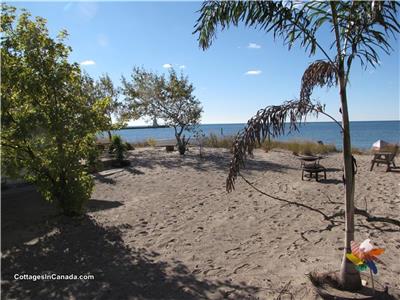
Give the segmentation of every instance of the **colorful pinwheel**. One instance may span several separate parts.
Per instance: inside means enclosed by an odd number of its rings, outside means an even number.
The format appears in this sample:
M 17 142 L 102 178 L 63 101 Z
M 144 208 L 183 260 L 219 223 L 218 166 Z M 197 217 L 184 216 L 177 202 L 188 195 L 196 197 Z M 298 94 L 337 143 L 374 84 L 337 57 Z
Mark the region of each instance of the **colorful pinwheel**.
M 372 244 L 370 239 L 366 239 L 359 245 L 353 241 L 351 243 L 351 247 L 352 253 L 345 255 L 352 263 L 356 265 L 356 269 L 360 271 L 364 271 L 368 268 L 375 274 L 377 274 L 377 268 L 374 261 L 380 262 L 377 256 L 383 253 L 385 249 L 379 248 L 374 248 Z
M 370 239 L 366 239 L 359 245 L 355 242 L 351 240 L 351 247 L 352 253 L 345 254 L 347 258 L 356 266 L 357 271 L 364 271 L 370 268 L 370 274 L 371 278 L 372 288 L 374 291 L 374 282 L 372 273 L 377 274 L 378 270 L 374 262 L 375 261 L 382 263 L 377 257 L 379 255 L 383 253 L 385 249 L 379 248 L 374 248 L 372 244 Z

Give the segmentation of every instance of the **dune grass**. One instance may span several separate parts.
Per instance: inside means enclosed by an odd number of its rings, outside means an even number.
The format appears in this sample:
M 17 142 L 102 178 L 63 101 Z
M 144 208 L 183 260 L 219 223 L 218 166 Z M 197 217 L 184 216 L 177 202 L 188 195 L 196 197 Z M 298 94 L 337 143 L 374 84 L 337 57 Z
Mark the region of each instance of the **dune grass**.
M 232 145 L 234 141 L 234 136 L 225 136 L 221 137 L 216 135 L 217 134 L 210 134 L 210 135 L 203 138 L 203 145 L 204 147 L 217 148 L 222 148 L 231 149 Z
M 282 149 L 290 151 L 297 154 L 311 155 L 312 154 L 322 154 L 334 152 L 339 152 L 335 146 L 331 144 L 319 144 L 315 142 L 309 141 L 294 140 L 290 141 L 280 141 L 272 140 L 270 141 L 264 141 L 262 144 L 257 146 L 256 148 L 261 148 L 266 151 L 269 151 L 273 149 Z M 235 136 L 228 136 L 220 137 L 215 134 L 211 134 L 203 139 L 203 144 L 205 147 L 218 148 L 222 148 L 231 149 Z
M 334 152 L 339 152 L 335 145 L 329 144 L 320 144 L 315 142 L 309 141 L 294 140 L 290 141 L 277 141 L 273 140 L 269 141 L 267 140 L 262 143 L 261 148 L 268 152 L 269 151 L 276 148 L 278 149 L 282 149 L 290 151 L 295 154 L 311 155 L 314 154 L 324 154 Z
M 132 143 L 132 146 L 135 148 L 152 147 L 155 147 L 157 143 L 157 141 L 153 138 L 146 139 L 148 140 Z

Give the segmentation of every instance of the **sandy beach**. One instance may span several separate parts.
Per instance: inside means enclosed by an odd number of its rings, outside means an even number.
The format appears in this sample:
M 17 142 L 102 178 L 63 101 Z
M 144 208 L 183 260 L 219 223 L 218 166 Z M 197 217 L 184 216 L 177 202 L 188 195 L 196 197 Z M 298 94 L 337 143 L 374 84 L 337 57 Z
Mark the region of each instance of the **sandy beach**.
M 142 148 L 129 152 L 130 168 L 112 169 L 95 174 L 95 187 L 86 217 L 74 221 L 58 216 L 52 206 L 43 202 L 32 186 L 22 187 L 4 191 L 2 199 L 2 286 L 4 299 L 276 299 L 278 295 L 303 299 L 316 299 L 306 274 L 313 271 L 331 271 L 339 269 L 343 251 L 344 225 L 342 216 L 332 222 L 325 220 L 320 213 L 272 199 L 256 191 L 238 177 L 235 191 L 228 194 L 225 190 L 225 182 L 230 156 L 229 150 L 205 148 L 203 158 L 199 157 L 197 149 L 192 149 L 183 157 L 176 152 L 168 153 L 160 148 Z M 259 189 L 276 197 L 308 205 L 330 216 L 344 208 L 344 190 L 342 180 L 342 158 L 340 153 L 329 154 L 320 162 L 328 169 L 326 181 L 301 180 L 300 161 L 289 152 L 276 150 L 267 153 L 257 149 L 243 172 L 244 176 Z M 357 155 L 358 171 L 356 178 L 356 207 L 375 217 L 380 216 L 400 220 L 400 175 L 398 171 L 386 172 L 382 165 L 369 172 L 371 155 Z M 379 222 L 368 222 L 364 216 L 356 215 L 356 241 L 371 238 L 376 245 L 385 248 L 376 281 L 389 286 L 389 291 L 397 297 L 400 293 L 400 227 L 394 224 Z M 51 272 L 61 274 L 94 274 L 95 280 L 55 281 L 19 281 L 12 278 L 15 273 L 37 274 L 42 272 Z

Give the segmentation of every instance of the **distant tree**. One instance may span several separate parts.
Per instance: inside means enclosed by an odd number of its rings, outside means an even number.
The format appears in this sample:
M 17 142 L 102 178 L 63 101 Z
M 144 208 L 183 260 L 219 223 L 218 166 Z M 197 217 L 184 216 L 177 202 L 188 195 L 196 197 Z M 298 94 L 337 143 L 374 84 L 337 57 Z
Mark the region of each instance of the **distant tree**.
M 67 60 L 72 48 L 65 46 L 66 32 L 62 31 L 54 41 L 49 35 L 44 18 L 36 17 L 33 21 L 28 11 L 22 10 L 17 20 L 16 9 L 2 4 L 1 27 L 2 32 L 1 43 L 2 66 L 1 71 L 1 123 L 2 127 L 1 134 L 2 168 L 8 176 L 22 177 L 35 184 L 46 200 L 57 202 L 65 215 L 75 215 L 83 212 L 83 205 L 90 197 L 93 185 L 93 181 L 82 162 L 88 158 L 95 149 L 94 140 L 97 132 L 106 128 L 108 120 L 104 117 L 108 103 L 107 99 L 93 100 L 84 84 L 86 79 L 82 75 L 78 64 L 72 64 Z
M 153 126 L 158 126 L 157 118 L 159 118 L 158 113 L 157 102 L 160 96 L 163 83 L 162 78 L 153 72 L 147 71 L 143 68 L 134 67 L 130 78 L 131 82 L 123 76 L 122 79 L 122 90 L 125 97 L 127 110 L 131 113 L 131 117 L 136 118 L 139 116 L 147 118 L 153 123 Z
M 182 73 L 179 77 L 174 70 L 170 71 L 167 77 L 163 75 L 159 75 L 141 69 L 135 68 L 131 77 L 132 83 L 123 78 L 123 90 L 134 111 L 138 114 L 148 116 L 152 118 L 156 116 L 164 121 L 166 125 L 173 127 L 177 143 L 179 149 L 185 149 L 188 139 L 184 138 L 183 132 L 192 130 L 199 124 L 201 116 L 202 108 L 199 100 L 193 95 L 194 87 Z
M 248 1 L 206 1 L 202 6 L 195 30 L 198 35 L 199 44 L 204 50 L 210 46 L 218 28 L 225 29 L 232 25 L 236 26 L 242 22 L 247 26 L 261 29 L 283 39 L 290 49 L 294 43 L 298 42 L 312 56 L 319 52 L 324 58 L 311 64 L 304 72 L 299 99 L 286 102 L 279 106 L 271 106 L 261 110 L 248 122 L 244 131 L 239 134 L 233 146 L 233 157 L 227 182 L 227 190 L 232 191 L 235 180 L 249 150 L 253 149 L 254 144 L 267 137 L 275 137 L 285 133 L 285 121 L 290 121 L 290 130 L 295 130 L 308 114 L 317 113 L 324 113 L 324 106 L 311 103 L 312 90 L 317 86 L 338 86 L 341 106 L 342 122 L 338 124 L 342 131 L 345 186 L 345 245 L 340 274 L 340 283 L 344 289 L 355 290 L 361 287 L 360 275 L 351 262 L 347 260 L 345 254 L 351 252 L 350 242 L 354 239 L 354 208 L 355 168 L 351 150 L 350 130 L 347 97 L 347 86 L 353 61 L 358 59 L 363 67 L 379 65 L 379 50 L 389 54 L 392 49 L 390 42 L 390 36 L 396 37 L 400 29 L 397 19 L 399 3 L 395 1 Z
M 98 99 L 108 99 L 109 103 L 106 110 L 106 114 L 108 118 L 109 122 L 109 128 L 107 131 L 111 143 L 112 137 L 111 131 L 119 129 L 124 126 L 125 122 L 128 118 L 126 114 L 124 103 L 120 99 L 120 88 L 115 87 L 111 79 L 108 74 L 103 74 L 96 83 L 95 87 L 97 94 Z

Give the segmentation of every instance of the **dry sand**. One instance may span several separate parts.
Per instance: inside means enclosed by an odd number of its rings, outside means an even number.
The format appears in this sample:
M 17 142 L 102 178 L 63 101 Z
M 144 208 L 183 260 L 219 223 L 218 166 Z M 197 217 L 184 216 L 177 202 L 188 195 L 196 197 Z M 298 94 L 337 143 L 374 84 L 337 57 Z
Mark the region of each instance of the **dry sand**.
M 192 149 L 183 158 L 177 153 L 167 153 L 161 149 L 146 148 L 130 151 L 131 168 L 113 169 L 96 174 L 96 186 L 88 208 L 88 216 L 78 221 L 57 217 L 50 206 L 41 202 L 37 194 L 29 187 L 4 192 L 2 204 L 2 254 L 3 296 L 18 299 L 68 298 L 73 299 L 275 299 L 285 286 L 295 299 L 315 299 L 306 275 L 312 271 L 331 271 L 339 268 L 343 250 L 344 227 L 343 218 L 336 218 L 333 226 L 316 212 L 274 200 L 260 194 L 239 178 L 234 191 L 229 194 L 224 190 L 230 151 L 218 149 L 205 149 L 205 155 L 201 160 L 196 149 Z M 327 181 L 301 180 L 300 163 L 290 152 L 280 151 L 264 152 L 258 149 L 242 174 L 258 188 L 277 197 L 305 204 L 321 210 L 329 216 L 343 208 L 344 190 L 341 171 L 342 161 L 340 154 L 331 154 L 320 162 L 328 168 Z M 356 207 L 367 210 L 371 215 L 400 219 L 400 171 L 386 172 L 384 166 L 376 167 L 373 172 L 369 171 L 371 156 L 359 155 L 356 179 Z M 376 280 L 389 286 L 389 291 L 398 295 L 400 287 L 400 227 L 392 224 L 367 221 L 365 217 L 356 215 L 356 240 L 361 241 L 368 237 L 385 250 Z M 14 273 L 39 273 L 45 271 L 58 273 L 93 274 L 97 277 L 92 281 L 16 281 L 12 279 Z

